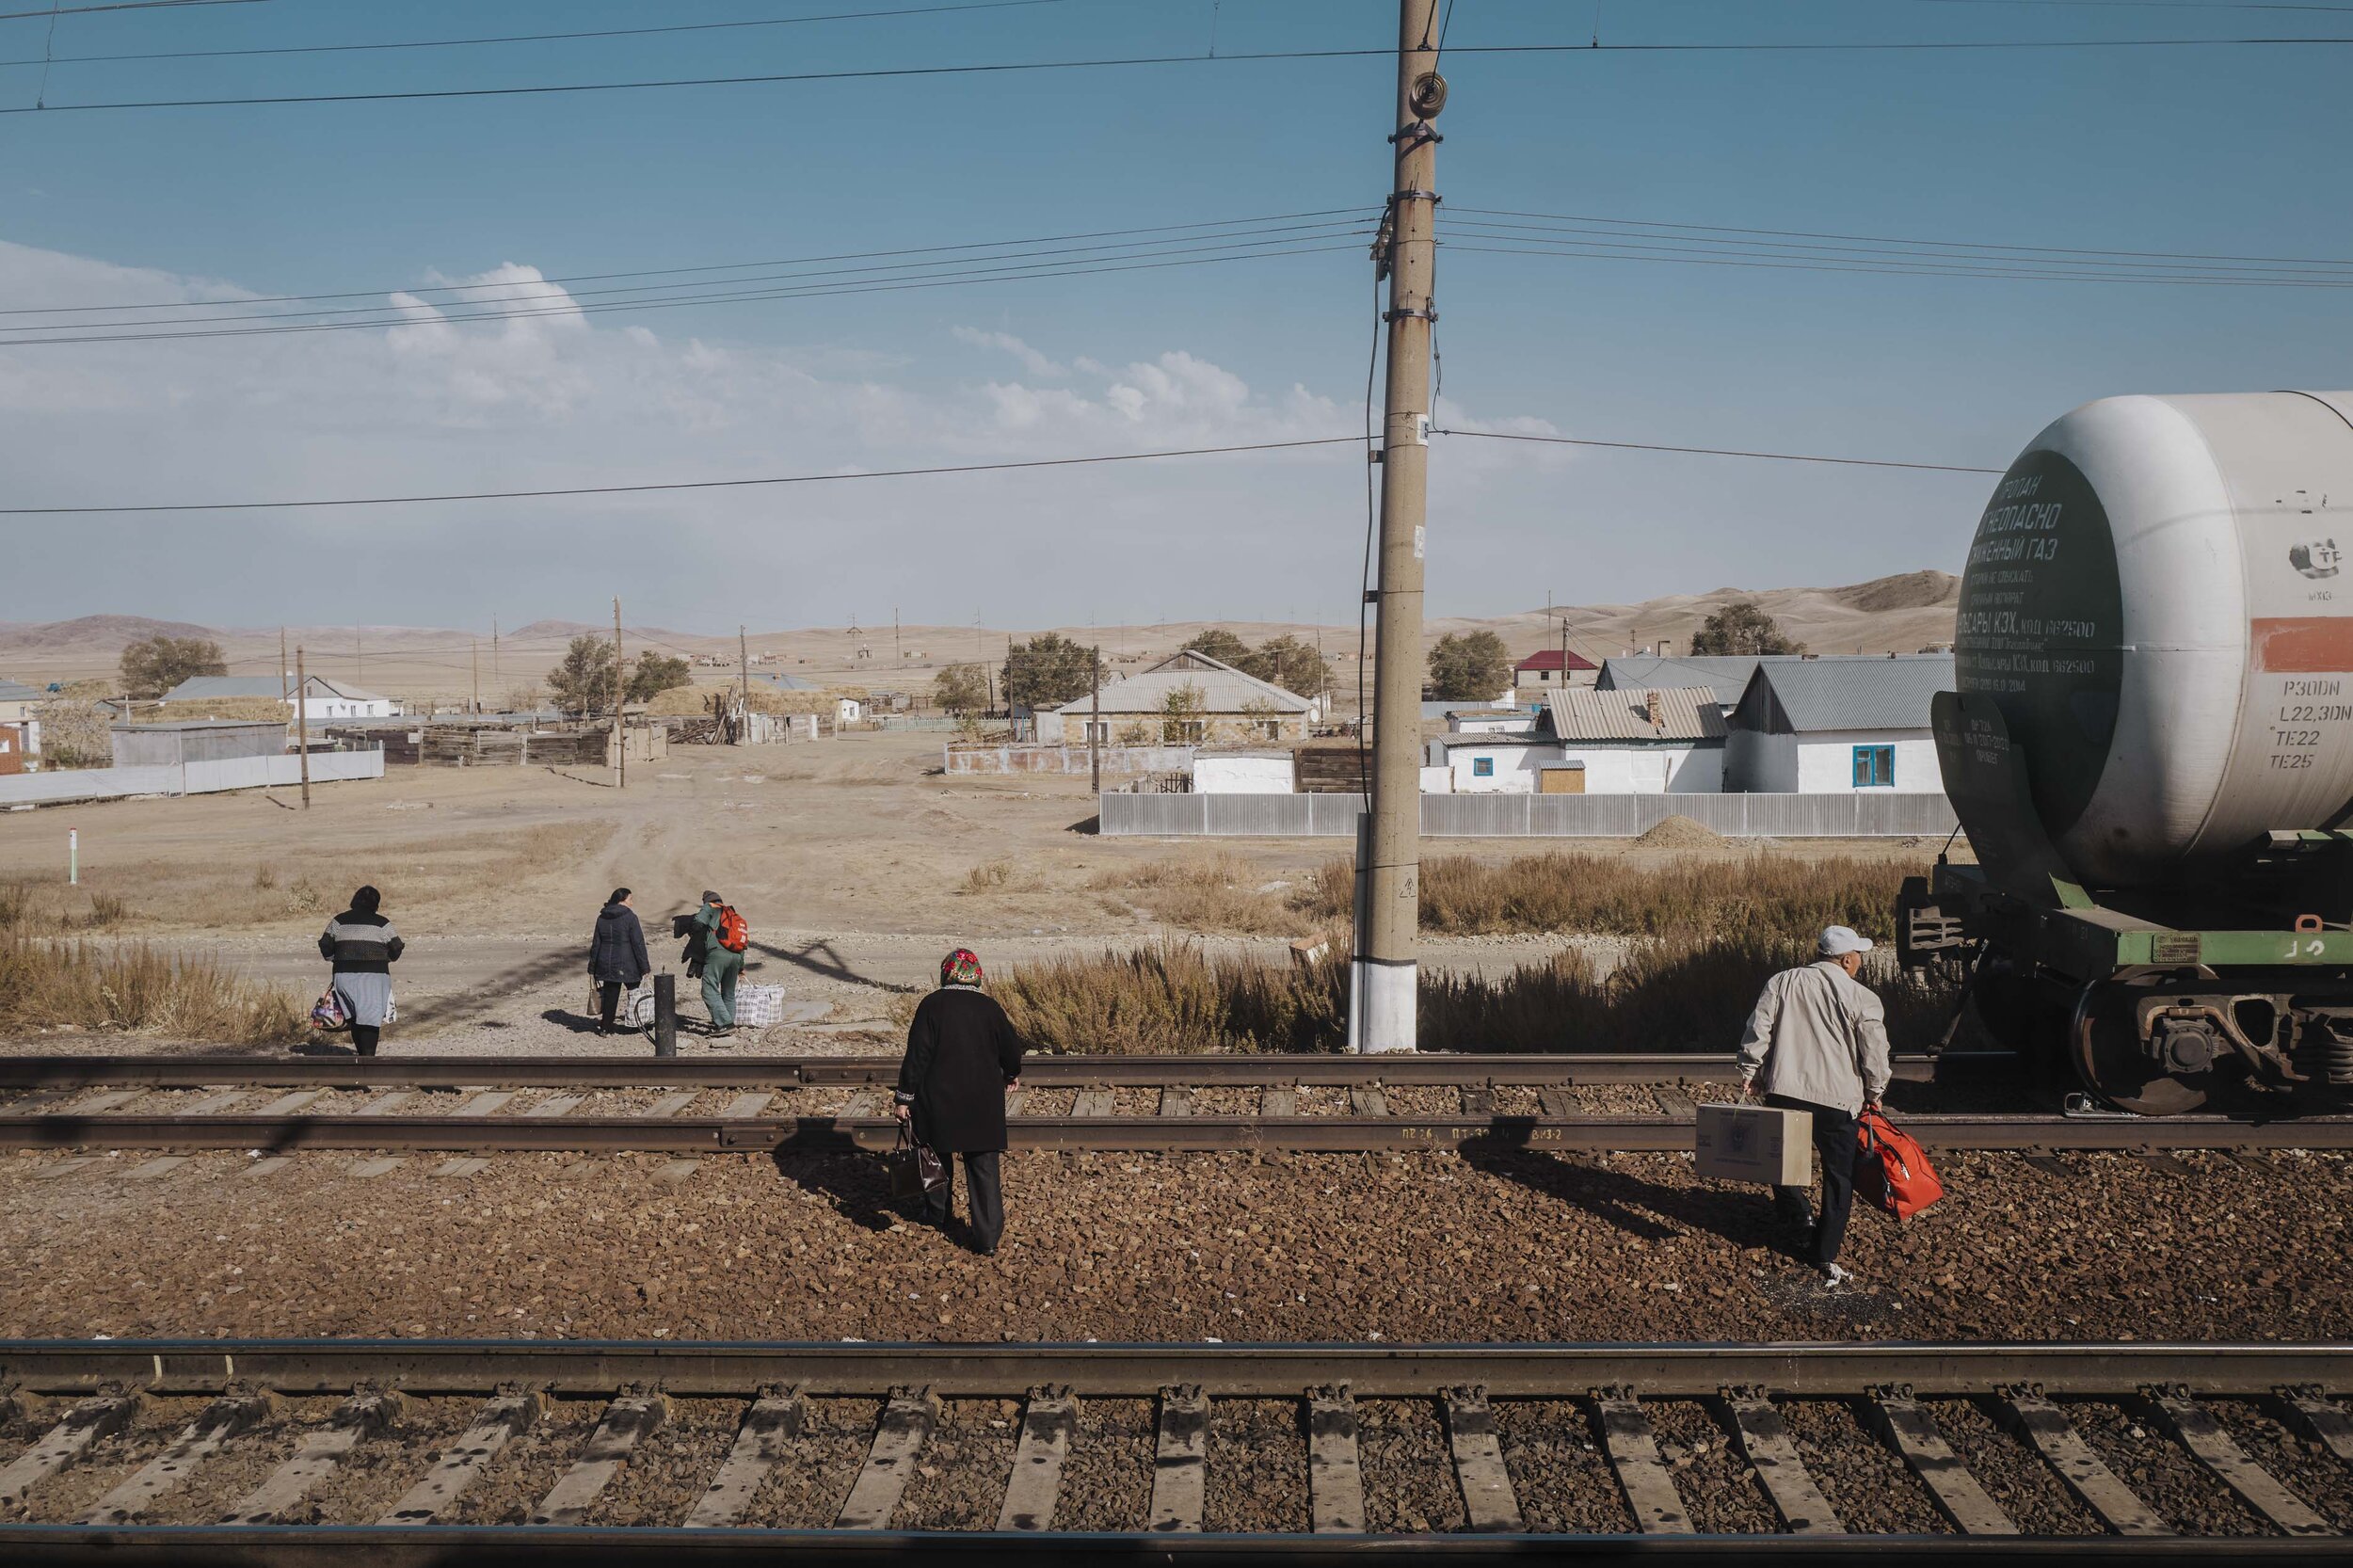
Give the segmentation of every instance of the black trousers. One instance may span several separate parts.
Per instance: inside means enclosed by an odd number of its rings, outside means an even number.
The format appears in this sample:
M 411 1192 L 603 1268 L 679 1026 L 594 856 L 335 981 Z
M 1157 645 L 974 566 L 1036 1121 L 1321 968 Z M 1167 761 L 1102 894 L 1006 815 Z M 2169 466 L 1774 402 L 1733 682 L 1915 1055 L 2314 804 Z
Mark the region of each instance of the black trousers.
M 968 1214 L 975 1248 L 984 1253 L 995 1252 L 1004 1227 L 1000 1151 L 963 1152 Z M 942 1225 L 952 1218 L 955 1154 L 937 1150 L 945 1177 L 939 1186 L 925 1192 L 922 1202 L 924 1219 Z
M 1821 1163 L 1822 1203 L 1819 1216 L 1814 1218 L 1805 1186 L 1776 1186 L 1776 1202 L 1799 1224 L 1812 1216 L 1815 1229 L 1806 1260 L 1822 1267 L 1837 1260 L 1850 1215 L 1854 1186 L 1854 1169 L 1859 1148 L 1859 1117 L 1844 1111 L 1777 1095 L 1767 1095 L 1766 1104 L 1780 1109 L 1808 1112 L 1812 1118 L 1812 1140 Z
M 355 1024 L 350 1028 L 356 1054 L 360 1057 L 373 1057 L 376 1053 L 380 1035 L 380 1027 L 363 1026 Z
M 615 1025 L 619 1000 L 625 988 L 620 983 L 600 982 L 598 987 L 601 1027 L 609 1031 Z

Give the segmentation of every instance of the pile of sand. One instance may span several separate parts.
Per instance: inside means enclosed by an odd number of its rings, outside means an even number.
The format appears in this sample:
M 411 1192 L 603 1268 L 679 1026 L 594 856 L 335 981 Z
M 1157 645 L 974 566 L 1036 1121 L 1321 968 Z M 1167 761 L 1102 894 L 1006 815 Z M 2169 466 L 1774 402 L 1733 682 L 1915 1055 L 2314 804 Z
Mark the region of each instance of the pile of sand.
M 1666 817 L 1633 841 L 1641 847 L 1673 849 L 1697 849 L 1723 846 L 1727 841 L 1723 837 L 1689 817 L 1678 814 Z

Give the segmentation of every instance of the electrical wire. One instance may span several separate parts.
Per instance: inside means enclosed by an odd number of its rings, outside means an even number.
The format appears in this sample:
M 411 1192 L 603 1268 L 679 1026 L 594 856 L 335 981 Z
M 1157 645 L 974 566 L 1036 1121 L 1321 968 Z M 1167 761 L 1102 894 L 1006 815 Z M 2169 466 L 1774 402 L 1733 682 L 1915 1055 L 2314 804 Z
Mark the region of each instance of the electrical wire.
M 1358 600 L 1359 645 L 1356 676 L 1358 705 L 1356 718 L 1360 792 L 1370 797 L 1369 764 L 1367 750 L 1366 722 L 1368 712 L 1365 684 L 1369 648 L 1367 608 L 1372 598 L 1372 559 L 1378 526 L 1378 505 L 1373 473 L 1376 446 L 1373 419 L 1375 379 L 1381 353 L 1384 322 L 1381 296 L 1381 280 L 1376 267 L 1372 287 L 1371 331 L 1364 405 L 1364 444 L 1367 519 Z
M 2187 287 L 2230 288 L 2332 289 L 2353 286 L 2353 279 L 2341 281 L 2144 276 L 2133 274 L 2106 276 L 2067 272 L 1802 262 L 1739 255 L 1696 256 L 1628 253 L 1629 247 L 1591 248 L 1498 246 L 1441 242 L 1444 247 L 1459 252 L 1528 256 L 1819 273 L 1985 279 L 2000 280 L 2167 284 Z
M 568 83 L 119 101 L 0 108 L 0 115 L 450 100 L 673 88 L 936 77 L 1281 61 L 1394 58 L 1390 49 L 1338 49 L 1268 51 L 1213 56 L 1193 54 L 1026 61 Z M 2107 40 L 1935 40 L 1456 45 L 1453 53 L 1482 55 L 1586 55 L 1596 54 L 2019 52 L 2340 46 L 2353 43 L 2353 35 Z
M 0 516 L 120 515 L 418 504 L 436 503 L 493 501 L 741 488 L 965 473 L 1059 468 L 1356 443 L 1356 435 L 1145 452 L 856 472 L 479 492 L 419 494 L 327 499 L 138 504 L 63 506 L 15 506 L 0 508 Z
M 264 0 L 117 0 L 112 3 L 0 13 L 0 21 L 25 19 L 43 20 L 56 16 L 71 16 L 89 13 L 229 4 L 257 4 Z
M 388 41 L 87 55 L 57 56 L 56 63 L 107 63 L 456 48 L 535 42 L 599 40 L 653 35 L 765 28 L 830 22 L 898 18 L 1073 3 L 1073 0 L 971 0 L 968 3 L 863 11 L 847 11 L 774 18 L 531 34 Z M 0 60 L 0 68 L 41 63 L 23 60 Z
M 1819 456 L 1767 451 L 1732 449 L 1457 429 L 1449 428 L 1433 433 L 1476 439 L 1639 451 L 1929 472 L 1997 475 L 2008 472 L 2004 469 L 1898 460 Z

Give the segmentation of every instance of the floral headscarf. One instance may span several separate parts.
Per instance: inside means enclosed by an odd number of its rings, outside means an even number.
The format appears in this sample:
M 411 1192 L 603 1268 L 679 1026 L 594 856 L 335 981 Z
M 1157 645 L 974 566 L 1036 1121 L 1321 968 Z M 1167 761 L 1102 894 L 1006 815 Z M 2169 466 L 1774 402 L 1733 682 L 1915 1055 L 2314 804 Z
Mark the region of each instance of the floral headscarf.
M 943 958 L 940 968 L 941 984 L 979 988 L 984 983 L 984 971 L 978 956 L 968 949 L 959 948 Z

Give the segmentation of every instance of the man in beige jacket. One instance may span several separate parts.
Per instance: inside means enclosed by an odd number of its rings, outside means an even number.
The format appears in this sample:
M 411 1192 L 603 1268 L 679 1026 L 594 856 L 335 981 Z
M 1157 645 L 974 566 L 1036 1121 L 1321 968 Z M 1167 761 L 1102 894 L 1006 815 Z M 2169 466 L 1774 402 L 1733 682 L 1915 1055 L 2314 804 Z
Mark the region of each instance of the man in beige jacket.
M 1795 1226 L 1813 1225 L 1804 1255 L 1833 1286 L 1852 1276 L 1836 1263 L 1850 1211 L 1860 1112 L 1878 1110 L 1891 1075 L 1882 1003 L 1855 978 L 1873 941 L 1842 925 L 1822 932 L 1815 963 L 1776 974 L 1768 982 L 1749 1021 L 1737 1054 L 1745 1094 L 1775 1107 L 1811 1113 L 1813 1142 L 1821 1160 L 1823 1196 L 1820 1217 L 1816 1221 L 1803 1186 L 1775 1187 L 1776 1203 Z

